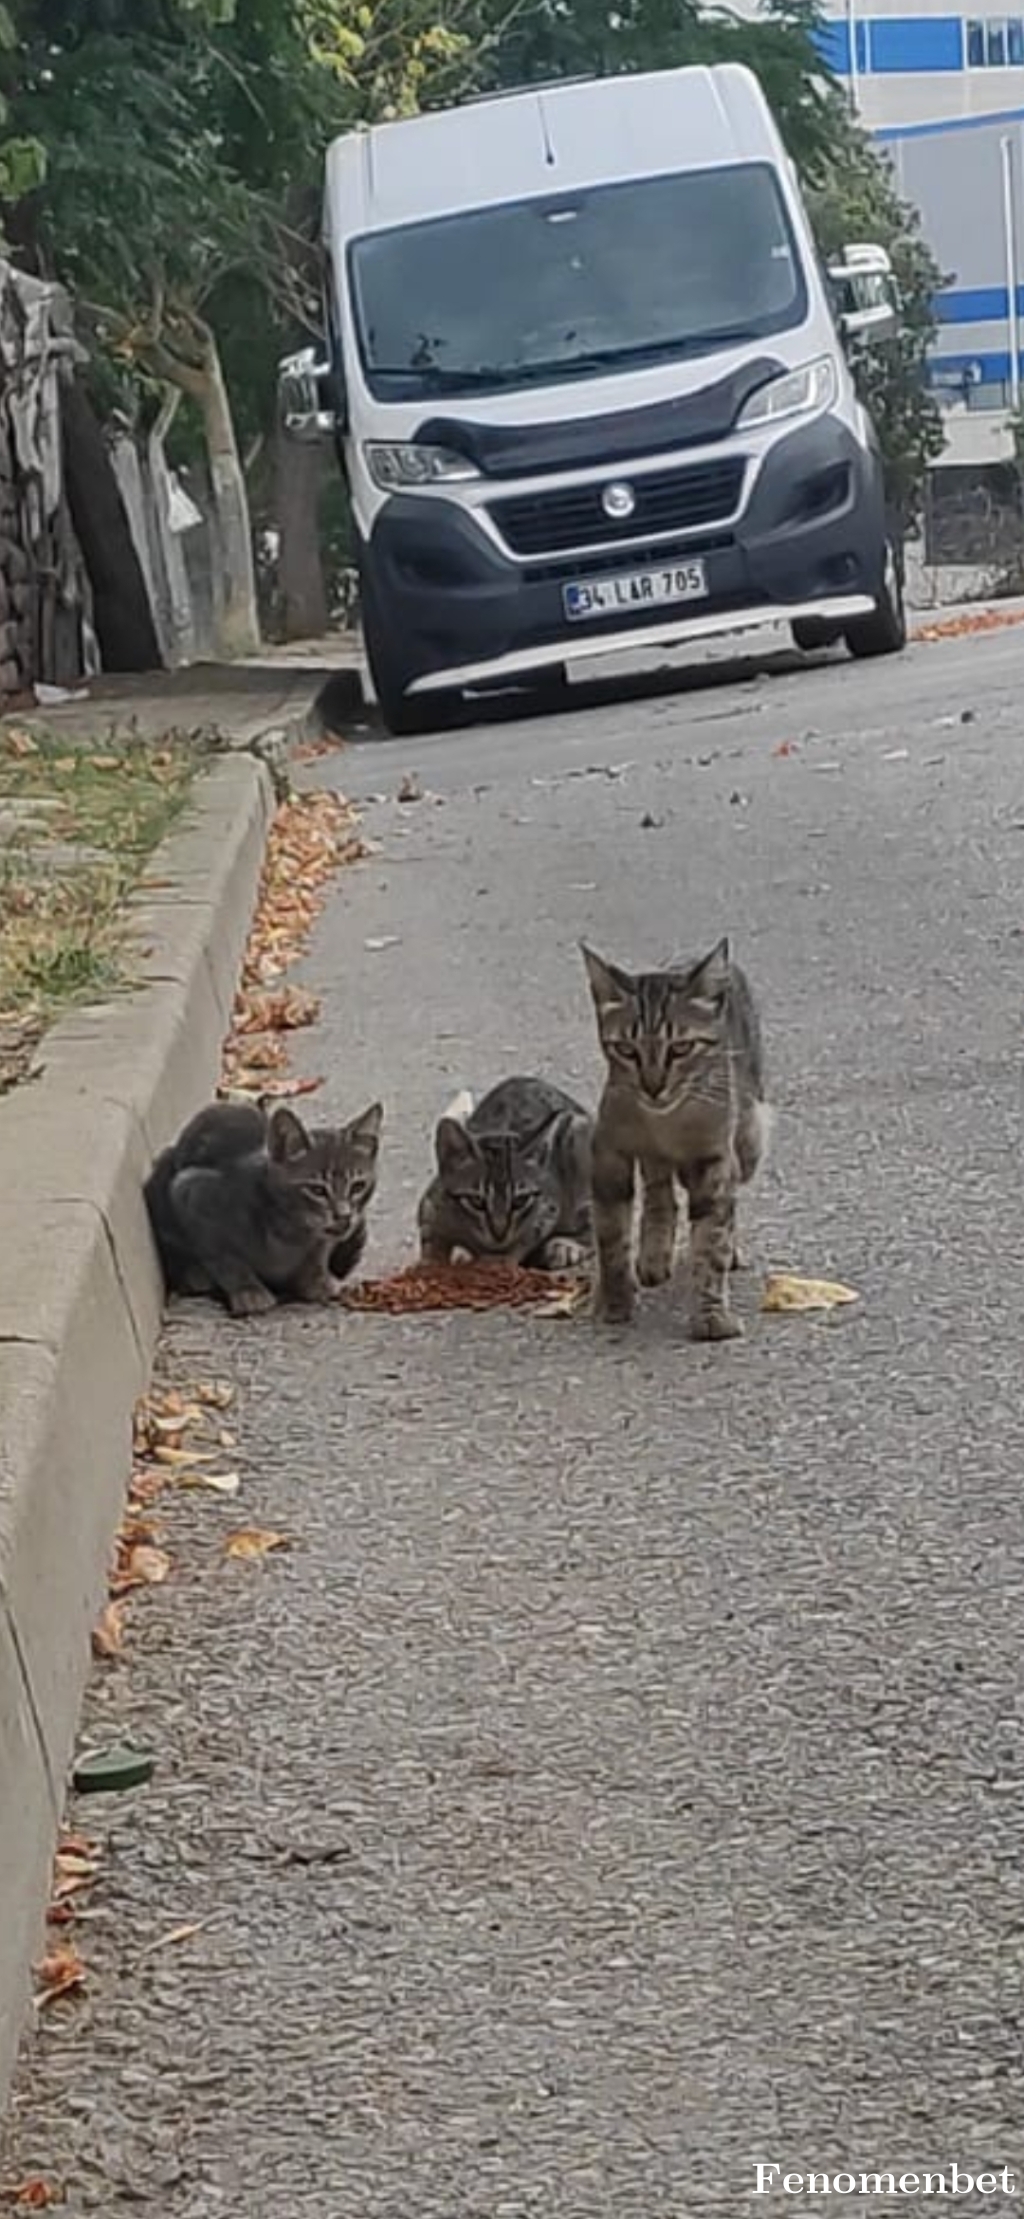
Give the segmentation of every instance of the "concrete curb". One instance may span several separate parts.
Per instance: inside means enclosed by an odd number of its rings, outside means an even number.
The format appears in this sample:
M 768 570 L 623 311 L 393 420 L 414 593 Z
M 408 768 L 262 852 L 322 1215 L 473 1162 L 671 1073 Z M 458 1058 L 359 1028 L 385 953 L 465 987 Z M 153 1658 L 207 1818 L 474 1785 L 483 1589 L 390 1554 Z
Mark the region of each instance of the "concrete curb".
M 131 905 L 140 948 L 136 989 L 110 1004 L 74 1012 L 44 1040 L 42 1076 L 0 1101 L 0 2110 L 5 2100 L 27 2011 L 29 1965 L 37 1955 L 51 1859 L 90 1657 L 90 1632 L 102 1603 L 109 1554 L 131 1469 L 131 1409 L 145 1387 L 162 1313 L 162 1288 L 140 1188 L 153 1155 L 215 1087 L 274 802 L 266 771 L 250 756 L 228 756 L 200 781 L 193 819 L 161 848 L 150 875 L 161 884 Z

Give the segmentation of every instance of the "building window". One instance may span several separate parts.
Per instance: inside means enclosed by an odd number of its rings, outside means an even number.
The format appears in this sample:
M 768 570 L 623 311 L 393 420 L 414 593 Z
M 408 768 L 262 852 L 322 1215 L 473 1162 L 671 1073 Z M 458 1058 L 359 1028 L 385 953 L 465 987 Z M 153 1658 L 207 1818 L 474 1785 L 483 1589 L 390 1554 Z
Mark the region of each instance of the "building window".
M 966 59 L 968 69 L 983 68 L 1024 67 L 1024 18 L 967 19 L 966 27 Z

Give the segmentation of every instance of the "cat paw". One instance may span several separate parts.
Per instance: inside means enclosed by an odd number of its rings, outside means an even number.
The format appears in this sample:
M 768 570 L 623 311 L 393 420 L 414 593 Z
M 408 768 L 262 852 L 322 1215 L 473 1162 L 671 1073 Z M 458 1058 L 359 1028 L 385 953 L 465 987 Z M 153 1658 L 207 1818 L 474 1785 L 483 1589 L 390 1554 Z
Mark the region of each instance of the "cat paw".
M 546 1243 L 541 1253 L 541 1267 L 547 1271 L 556 1272 L 577 1270 L 584 1265 L 587 1259 L 587 1253 L 582 1243 L 571 1238 L 555 1237 Z
M 232 1317 L 245 1318 L 267 1313 L 277 1306 L 276 1296 L 263 1286 L 254 1286 L 231 1293 L 228 1298 L 228 1306 Z
M 630 1283 L 609 1288 L 599 1285 L 595 1291 L 591 1307 L 591 1316 L 597 1322 L 612 1325 L 625 1325 L 632 1322 L 635 1310 L 635 1287 Z
M 743 1327 L 739 1319 L 725 1309 L 712 1309 L 697 1312 L 690 1318 L 689 1337 L 695 1342 L 717 1342 L 736 1339 L 743 1337 Z
M 641 1238 L 637 1267 L 638 1282 L 645 1288 L 653 1288 L 666 1283 L 671 1279 L 674 1265 L 674 1248 L 661 1243 L 645 1246 Z

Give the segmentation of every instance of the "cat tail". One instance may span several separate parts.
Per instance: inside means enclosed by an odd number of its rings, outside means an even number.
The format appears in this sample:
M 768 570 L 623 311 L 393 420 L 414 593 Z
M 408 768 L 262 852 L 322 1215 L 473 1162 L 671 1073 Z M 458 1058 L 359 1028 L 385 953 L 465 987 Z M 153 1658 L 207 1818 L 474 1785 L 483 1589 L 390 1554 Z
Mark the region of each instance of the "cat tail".
M 462 1089 L 453 1099 L 443 1113 L 445 1118 L 454 1120 L 463 1124 L 475 1107 L 473 1094 L 467 1089 Z

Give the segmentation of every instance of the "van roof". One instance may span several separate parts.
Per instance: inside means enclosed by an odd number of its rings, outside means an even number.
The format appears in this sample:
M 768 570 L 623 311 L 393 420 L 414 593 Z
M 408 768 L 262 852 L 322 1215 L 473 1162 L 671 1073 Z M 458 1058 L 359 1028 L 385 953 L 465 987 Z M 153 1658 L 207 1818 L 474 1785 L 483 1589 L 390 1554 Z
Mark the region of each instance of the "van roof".
M 784 151 L 759 81 L 746 67 L 727 63 L 537 87 L 343 135 L 331 144 L 326 162 L 331 234 L 343 237 L 503 201 L 690 168 L 706 168 L 743 160 L 783 161 Z

